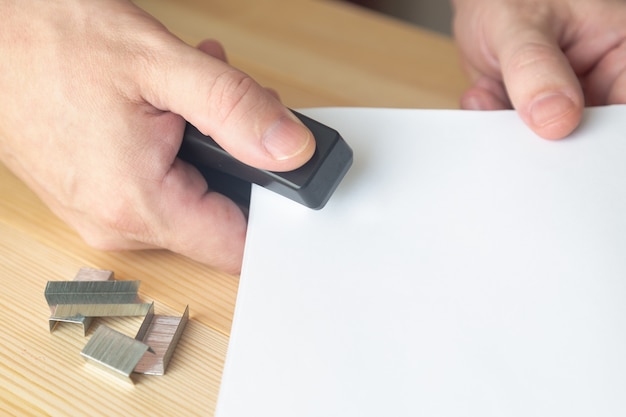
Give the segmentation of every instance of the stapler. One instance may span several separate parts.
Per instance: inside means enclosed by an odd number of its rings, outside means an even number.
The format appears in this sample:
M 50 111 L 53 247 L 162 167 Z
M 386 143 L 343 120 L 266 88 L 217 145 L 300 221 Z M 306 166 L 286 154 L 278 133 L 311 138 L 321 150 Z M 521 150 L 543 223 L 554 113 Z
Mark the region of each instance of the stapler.
M 353 151 L 337 131 L 297 112 L 293 113 L 310 129 L 316 139 L 316 150 L 310 160 L 298 169 L 286 172 L 276 172 L 255 168 L 241 162 L 233 157 L 216 143 L 212 138 L 203 134 L 191 124 L 187 124 L 178 157 L 190 163 L 200 170 L 211 188 L 228 196 L 241 205 L 249 202 L 250 184 L 254 183 L 280 194 L 290 199 L 313 209 L 323 208 L 351 166 L 353 158 Z

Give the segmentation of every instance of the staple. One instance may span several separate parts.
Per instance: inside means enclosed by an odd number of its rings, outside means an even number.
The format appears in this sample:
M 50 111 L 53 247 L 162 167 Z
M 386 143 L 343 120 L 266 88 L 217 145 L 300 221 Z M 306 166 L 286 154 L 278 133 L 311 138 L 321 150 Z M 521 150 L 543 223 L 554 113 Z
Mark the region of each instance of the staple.
M 81 352 L 81 355 L 112 374 L 132 383 L 130 376 L 133 370 L 141 359 L 149 350 L 149 346 L 140 341 L 116 331 L 104 325 L 100 325 L 96 330 Z
M 70 318 L 87 317 L 117 317 L 140 316 L 145 316 L 150 310 L 152 303 L 111 303 L 107 304 L 58 304 L 53 317 L 54 320 L 58 320 Z
M 97 269 L 93 268 L 85 267 L 79 268 L 79 270 L 74 279 L 74 281 L 110 281 L 114 280 L 114 272 L 110 270 Z
M 134 369 L 135 373 L 154 375 L 163 375 L 176 348 L 185 327 L 188 321 L 189 313 L 189 306 L 187 306 L 182 317 L 155 315 L 153 306 L 149 311 L 144 320 L 135 338 L 150 346 L 154 353 L 146 352 Z
M 45 295 L 48 305 L 75 304 L 102 304 L 131 303 L 136 302 L 138 289 L 140 281 L 108 281 L 49 281 L 46 286 Z
M 106 270 L 85 267 L 80 268 L 73 281 L 110 281 L 114 280 L 114 271 Z M 51 333 L 60 322 L 65 322 L 82 325 L 83 335 L 86 336 L 88 330 L 94 318 L 81 316 L 65 318 L 54 318 L 56 308 L 56 304 L 49 305 L 52 316 L 49 319 L 49 329 Z
M 51 332 L 59 322 L 82 323 L 85 336 L 93 317 L 145 316 L 142 324 L 135 338 L 129 337 L 106 326 L 99 326 L 81 352 L 87 360 L 131 382 L 130 373 L 154 375 L 163 375 L 176 348 L 189 318 L 189 305 L 181 317 L 154 315 L 154 303 L 141 303 L 137 294 L 140 281 L 115 281 L 113 271 L 88 268 L 81 268 L 73 281 L 49 281 L 45 290 L 45 296 L 51 311 L 49 320 Z

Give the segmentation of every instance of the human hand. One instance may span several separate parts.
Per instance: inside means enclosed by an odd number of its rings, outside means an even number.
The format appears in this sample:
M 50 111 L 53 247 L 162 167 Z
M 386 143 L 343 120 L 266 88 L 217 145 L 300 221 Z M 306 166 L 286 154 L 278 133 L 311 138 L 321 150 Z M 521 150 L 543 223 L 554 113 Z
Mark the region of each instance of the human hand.
M 584 105 L 597 105 L 626 103 L 626 2 L 622 0 L 454 0 L 455 16 L 454 29 L 464 65 L 474 85 L 462 96 L 461 108 L 482 110 L 515 108 L 526 124 L 542 137 L 552 139 L 562 138 L 572 132 L 580 122 Z
M 246 227 L 246 220 L 239 208 L 224 196 L 210 191 L 204 179 L 196 169 L 176 158 L 182 139 L 186 119 L 242 161 L 257 167 L 278 171 L 295 169 L 311 158 L 315 145 L 312 134 L 270 93 L 244 74 L 225 63 L 223 51 L 217 42 L 205 42 L 197 49 L 186 45 L 151 17 L 126 0 L 110 0 L 49 2 L 0 0 L 0 92 L 0 159 L 30 186 L 57 215 L 77 230 L 90 245 L 107 250 L 166 248 L 231 272 L 238 272 L 241 266 Z

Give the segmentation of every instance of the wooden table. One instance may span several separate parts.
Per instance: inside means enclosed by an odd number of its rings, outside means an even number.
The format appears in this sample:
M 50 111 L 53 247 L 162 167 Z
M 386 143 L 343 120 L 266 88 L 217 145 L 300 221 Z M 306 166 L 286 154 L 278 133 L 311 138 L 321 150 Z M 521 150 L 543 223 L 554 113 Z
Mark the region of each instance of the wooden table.
M 38 198 L 0 164 L 0 307 L 1 342 L 0 355 L 0 415 L 212 415 L 215 407 L 234 309 L 238 279 L 165 251 L 105 253 L 87 247 L 76 234 L 51 214 Z M 467 83 L 459 68 L 455 49 L 451 40 L 341 2 L 293 0 L 221 1 L 182 0 L 141 0 L 135 2 L 165 23 L 168 28 L 187 42 L 194 44 L 207 37 L 219 39 L 225 45 L 231 62 L 280 93 L 284 102 L 291 107 L 350 106 L 455 108 L 460 94 Z M 157 314 L 182 314 L 186 304 L 190 306 L 191 318 L 165 376 L 136 376 L 134 386 L 91 370 L 79 354 L 95 327 L 84 338 L 80 327 L 65 325 L 51 334 L 48 330 L 49 310 L 43 294 L 47 280 L 70 280 L 82 266 L 113 270 L 118 279 L 142 280 L 140 292 L 145 300 L 155 300 Z M 123 320 L 102 320 L 133 336 L 139 319 Z

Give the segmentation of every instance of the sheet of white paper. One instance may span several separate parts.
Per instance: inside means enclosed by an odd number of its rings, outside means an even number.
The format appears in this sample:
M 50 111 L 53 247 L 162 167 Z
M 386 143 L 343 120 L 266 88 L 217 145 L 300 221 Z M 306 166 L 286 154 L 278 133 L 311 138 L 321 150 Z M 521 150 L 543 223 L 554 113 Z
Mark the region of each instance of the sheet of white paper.
M 626 416 L 626 106 L 588 109 L 582 126 L 571 138 L 554 143 L 534 136 L 512 112 L 483 112 L 364 109 L 314 109 L 304 113 L 337 129 L 354 149 L 354 165 L 324 210 L 313 211 L 260 188 L 254 188 L 244 265 L 217 413 L 221 417 L 258 416 L 286 417 L 375 416 Z

